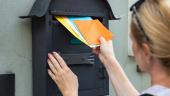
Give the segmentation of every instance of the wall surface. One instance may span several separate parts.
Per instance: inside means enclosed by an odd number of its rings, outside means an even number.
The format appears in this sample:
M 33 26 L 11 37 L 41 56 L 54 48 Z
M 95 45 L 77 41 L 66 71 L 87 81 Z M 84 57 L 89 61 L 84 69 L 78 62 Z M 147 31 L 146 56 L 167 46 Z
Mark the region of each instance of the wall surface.
M 30 20 L 23 20 L 17 17 L 24 15 L 27 15 L 29 12 L 34 0 L 0 0 L 0 74 L 13 73 L 15 73 L 16 79 L 16 81 L 15 96 L 32 96 L 32 69 L 31 50 L 32 52 L 31 43 L 31 25 Z
M 27 15 L 29 12 L 35 0 L 0 0 L 0 74 L 13 73 L 15 73 L 16 77 L 16 96 L 32 96 L 32 56 L 31 35 L 31 23 L 29 19 L 25 20 L 19 19 L 18 17 L 20 16 Z M 123 18 L 119 21 L 110 21 L 110 29 L 115 35 L 114 45 L 115 49 L 116 56 L 118 59 L 129 78 L 138 90 L 140 91 L 144 89 L 149 86 L 148 77 L 146 75 L 139 73 L 136 72 L 136 65 L 133 57 L 128 57 L 128 30 L 128 0 L 109 0 L 115 14 Z M 114 92 L 112 86 L 110 86 L 110 96 L 114 96 Z

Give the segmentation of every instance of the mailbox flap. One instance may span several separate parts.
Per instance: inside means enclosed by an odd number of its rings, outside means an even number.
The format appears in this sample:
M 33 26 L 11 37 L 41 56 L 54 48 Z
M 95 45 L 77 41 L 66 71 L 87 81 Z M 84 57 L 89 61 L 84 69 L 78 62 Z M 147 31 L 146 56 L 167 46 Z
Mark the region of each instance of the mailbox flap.
M 95 55 L 91 53 L 81 53 L 79 54 L 61 54 L 61 55 L 66 62 L 67 64 L 72 65 L 83 65 L 84 64 L 89 65 L 93 65 L 95 62 Z
M 57 15 L 72 15 L 75 16 L 73 15 L 83 16 L 81 15 L 86 16 L 103 17 L 106 17 L 110 19 L 116 19 L 107 0 L 53 0 L 51 3 L 51 4 L 49 9 L 52 14 Z
M 113 20 L 117 19 L 114 15 L 110 6 L 107 0 L 36 0 L 36 1 L 33 6 L 29 15 L 30 16 L 20 16 L 23 18 L 31 17 L 35 16 L 36 17 L 40 17 L 44 16 L 47 12 L 49 12 L 54 15 L 63 15 L 80 16 L 88 16 L 101 17 L 105 17 L 111 20 Z

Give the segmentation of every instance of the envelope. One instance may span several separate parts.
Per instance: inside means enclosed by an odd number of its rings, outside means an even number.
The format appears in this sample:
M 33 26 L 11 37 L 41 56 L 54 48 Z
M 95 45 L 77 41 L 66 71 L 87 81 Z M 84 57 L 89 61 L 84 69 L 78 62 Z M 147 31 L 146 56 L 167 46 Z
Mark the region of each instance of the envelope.
M 74 31 L 68 22 L 67 18 L 62 16 L 56 16 L 55 18 L 61 23 L 62 23 L 63 26 L 66 27 L 67 31 L 68 29 L 70 33 L 71 31 L 71 35 L 72 34 L 81 41 L 87 45 L 88 45 L 84 38 L 82 37 L 81 39 L 81 37 L 78 33 Z
M 99 38 L 102 37 L 104 37 L 108 42 L 108 40 L 112 40 L 113 35 L 112 32 L 111 32 L 97 19 L 95 20 L 74 20 L 75 23 L 78 28 L 83 35 L 83 36 L 87 42 L 91 47 L 92 44 L 92 46 L 94 45 L 95 46 L 100 44 Z

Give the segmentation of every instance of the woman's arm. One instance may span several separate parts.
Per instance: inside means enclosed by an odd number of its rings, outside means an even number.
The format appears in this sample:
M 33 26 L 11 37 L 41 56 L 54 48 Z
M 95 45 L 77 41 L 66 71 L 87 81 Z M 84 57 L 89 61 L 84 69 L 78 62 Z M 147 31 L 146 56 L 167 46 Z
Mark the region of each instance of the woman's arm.
M 118 60 L 113 60 L 115 59 L 111 57 L 105 62 L 105 66 L 107 71 L 112 83 L 117 95 L 118 96 L 139 96 L 139 93 L 137 91 L 128 79 L 120 65 L 117 61 Z
M 104 38 L 100 38 L 100 42 L 101 42 L 100 48 L 93 49 L 93 51 L 94 53 L 98 54 L 98 55 L 100 59 L 103 63 L 106 68 L 107 71 L 110 79 L 111 79 L 111 81 L 116 92 L 117 96 L 138 96 L 139 94 L 138 92 L 131 83 L 128 79 L 124 72 L 119 63 L 115 57 L 113 49 L 113 46 L 112 41 L 107 41 L 109 42 L 105 41 L 105 39 Z

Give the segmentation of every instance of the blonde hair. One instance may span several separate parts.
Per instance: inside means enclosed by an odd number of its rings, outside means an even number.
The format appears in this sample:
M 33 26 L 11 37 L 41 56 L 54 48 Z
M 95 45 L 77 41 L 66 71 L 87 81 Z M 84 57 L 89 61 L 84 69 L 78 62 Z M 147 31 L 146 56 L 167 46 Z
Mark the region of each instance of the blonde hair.
M 137 13 L 137 15 L 145 32 L 145 33 L 149 39 L 149 41 L 146 41 L 146 39 L 144 39 L 144 34 L 140 33 L 142 32 L 136 32 L 138 31 L 136 22 L 137 22 L 133 15 L 132 16 L 132 21 L 131 28 L 132 34 L 135 38 L 138 44 L 138 45 L 142 45 L 142 43 L 147 43 L 149 46 L 153 55 L 153 56 L 157 57 L 168 70 L 170 70 L 170 4 L 170 0 L 145 0 L 145 1 L 141 6 Z M 168 72 L 169 74 L 170 72 L 170 71 Z

